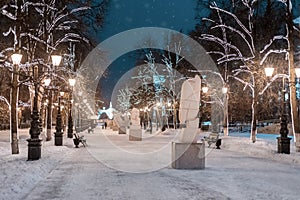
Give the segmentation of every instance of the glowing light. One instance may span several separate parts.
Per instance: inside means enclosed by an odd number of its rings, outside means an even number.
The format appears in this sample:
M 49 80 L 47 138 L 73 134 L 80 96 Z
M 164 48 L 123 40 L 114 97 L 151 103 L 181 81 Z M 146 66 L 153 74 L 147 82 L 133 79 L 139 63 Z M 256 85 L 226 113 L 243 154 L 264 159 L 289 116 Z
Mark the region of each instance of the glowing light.
M 52 62 L 52 64 L 55 66 L 59 66 L 61 61 L 62 57 L 58 55 L 53 55 L 51 56 Z
M 13 64 L 18 65 L 20 64 L 22 58 L 22 54 L 13 54 L 12 53 L 11 58 L 13 62 Z
M 206 86 L 202 87 L 202 89 L 203 93 L 207 93 L 209 89 L 207 86 Z
M 272 77 L 274 70 L 274 68 L 270 67 L 266 67 L 265 69 L 265 73 L 267 77 Z

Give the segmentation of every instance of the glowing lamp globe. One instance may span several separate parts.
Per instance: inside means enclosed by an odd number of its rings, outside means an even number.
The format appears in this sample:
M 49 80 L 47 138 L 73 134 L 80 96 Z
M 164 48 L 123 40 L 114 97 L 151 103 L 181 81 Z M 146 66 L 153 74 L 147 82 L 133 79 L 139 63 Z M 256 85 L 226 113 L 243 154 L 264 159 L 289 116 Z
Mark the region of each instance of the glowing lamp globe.
M 19 65 L 21 61 L 22 57 L 22 54 L 12 54 L 11 57 L 12 61 L 14 65 Z
M 62 57 L 58 55 L 53 55 L 51 56 L 52 62 L 52 64 L 55 66 L 59 66 L 61 61 Z
M 266 67 L 265 69 L 265 73 L 267 77 L 272 77 L 274 70 L 274 68 L 270 67 Z

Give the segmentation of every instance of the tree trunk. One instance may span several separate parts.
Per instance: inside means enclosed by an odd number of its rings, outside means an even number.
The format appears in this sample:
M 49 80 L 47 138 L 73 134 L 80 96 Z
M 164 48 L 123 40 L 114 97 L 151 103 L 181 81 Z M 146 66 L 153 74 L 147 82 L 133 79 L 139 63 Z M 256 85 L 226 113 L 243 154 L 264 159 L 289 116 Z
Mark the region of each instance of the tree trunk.
M 11 146 L 12 154 L 19 154 L 18 139 L 19 141 L 18 128 L 18 117 L 17 113 L 18 95 L 18 76 L 17 72 L 18 70 L 18 66 L 14 64 L 13 69 L 12 78 L 12 82 L 10 98 L 11 111 L 10 114 L 10 121 L 11 139 Z
M 295 82 L 295 70 L 293 62 L 293 53 L 290 53 L 290 67 L 289 71 L 290 83 L 290 98 L 291 112 L 292 132 L 296 142 L 300 140 L 296 137 L 298 137 L 300 132 L 300 128 L 298 112 L 297 107 L 296 91 Z M 294 145 L 299 146 L 300 146 L 300 144 L 299 142 Z M 299 150 L 299 148 L 296 148 L 296 150 Z
M 257 96 L 254 96 L 252 102 L 252 116 L 251 129 L 250 140 L 254 143 L 256 142 L 257 126 L 257 101 L 255 97 Z
M 295 84 L 296 75 L 295 77 L 294 57 L 294 52 L 295 50 L 293 40 L 294 33 L 293 22 L 293 17 L 291 12 L 290 11 L 290 0 L 287 3 L 287 14 L 288 12 L 287 18 L 287 22 L 289 30 L 289 33 L 288 38 L 290 47 L 289 58 L 289 65 L 290 91 L 290 96 L 291 112 L 292 130 L 294 138 L 296 147 L 296 151 L 300 152 L 300 138 L 296 138 L 300 136 L 300 124 L 297 109 L 296 91 Z
M 219 124 L 221 120 L 220 117 L 220 111 L 218 107 L 219 106 L 212 106 L 211 109 L 211 132 L 214 133 L 219 133 Z M 214 105 L 216 104 L 211 104 Z
M 295 83 L 295 70 L 293 62 L 294 62 L 293 55 L 293 53 L 291 53 L 289 54 L 290 60 L 289 68 L 290 86 L 290 96 L 291 112 L 292 132 L 296 142 L 300 140 L 296 137 L 299 136 L 300 130 L 299 118 L 297 108 L 296 90 Z M 300 146 L 300 143 L 295 143 L 296 146 Z M 295 149 L 300 151 L 299 148 L 297 148 Z M 291 44 L 291 50 L 293 45 L 292 46 Z M 292 52 L 294 51 L 290 51 Z

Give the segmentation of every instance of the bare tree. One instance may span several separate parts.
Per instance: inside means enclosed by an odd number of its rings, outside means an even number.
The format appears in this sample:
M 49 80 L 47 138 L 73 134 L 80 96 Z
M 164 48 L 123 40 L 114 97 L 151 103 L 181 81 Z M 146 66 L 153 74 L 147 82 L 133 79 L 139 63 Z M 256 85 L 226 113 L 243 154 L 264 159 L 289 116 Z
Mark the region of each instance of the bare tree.
M 226 10 L 217 5 L 217 3 L 212 3 L 209 8 L 216 13 L 217 18 L 205 18 L 204 20 L 210 23 L 210 29 L 215 30 L 220 29 L 222 34 L 215 34 L 203 33 L 200 38 L 209 42 L 217 44 L 217 48 L 208 52 L 215 55 L 218 65 L 226 65 L 223 67 L 227 68 L 227 64 L 234 63 L 239 63 L 239 68 L 233 70 L 231 75 L 227 75 L 226 79 L 232 78 L 243 84 L 245 89 L 249 88 L 251 90 L 252 104 L 252 109 L 251 138 L 252 142 L 256 142 L 257 122 L 257 115 L 258 103 L 265 90 L 265 81 L 263 67 L 270 63 L 269 61 L 273 59 L 272 55 L 277 54 L 288 54 L 287 36 L 282 24 L 278 23 L 273 26 L 271 30 L 274 35 L 267 34 L 268 37 L 258 39 L 256 36 L 258 31 L 257 23 L 258 23 L 257 19 L 260 18 L 264 19 L 265 16 L 259 16 L 258 10 L 262 9 L 256 1 L 247 1 L 233 2 L 236 9 L 235 13 L 231 10 Z M 279 10 L 284 8 L 284 5 L 279 5 L 278 3 L 273 5 Z M 269 11 L 268 8 L 264 11 L 268 14 Z M 278 77 L 282 77 L 280 74 Z
M 0 58 L 2 62 L 2 66 L 6 67 L 12 74 L 10 102 L 11 110 L 11 134 L 13 139 L 12 146 L 12 154 L 19 153 L 18 146 L 17 115 L 18 87 L 26 81 L 26 79 L 19 82 L 19 74 L 29 78 L 28 72 L 32 66 L 38 65 L 40 69 L 46 69 L 53 70 L 50 60 L 50 55 L 60 52 L 67 52 L 70 42 L 80 44 L 85 43 L 89 43 L 88 39 L 79 33 L 77 28 L 78 21 L 74 17 L 79 13 L 83 13 L 91 9 L 88 5 L 79 7 L 72 7 L 72 9 L 58 1 L 54 0 L 28 1 L 15 0 L 13 1 L 2 1 L 0 5 L 0 12 L 3 17 L 3 21 L 5 25 L 1 27 L 1 31 L 5 37 L 3 38 L 7 41 L 0 51 Z M 23 57 L 22 61 L 27 63 L 18 66 L 14 66 L 9 62 L 10 55 L 15 52 L 22 53 Z M 68 70 L 61 70 L 60 76 L 66 75 Z M 60 79 L 65 80 L 65 78 Z

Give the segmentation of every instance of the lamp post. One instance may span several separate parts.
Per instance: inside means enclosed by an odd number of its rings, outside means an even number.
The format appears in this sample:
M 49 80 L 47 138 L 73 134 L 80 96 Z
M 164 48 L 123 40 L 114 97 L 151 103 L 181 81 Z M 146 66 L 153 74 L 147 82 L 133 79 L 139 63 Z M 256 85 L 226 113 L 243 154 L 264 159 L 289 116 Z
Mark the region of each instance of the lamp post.
M 229 88 L 227 84 L 225 82 L 225 84 L 222 88 L 222 92 L 224 95 L 224 108 L 223 112 L 224 110 L 223 117 L 223 132 L 224 136 L 228 136 L 229 135 L 228 124 L 229 124 L 228 121 L 228 101 L 229 97 L 228 92 L 228 88 Z
M 203 83 L 201 81 L 201 87 L 202 93 L 200 93 L 201 95 L 200 108 L 200 112 L 201 116 L 200 114 L 199 119 L 200 129 L 202 129 L 205 127 L 202 127 L 203 117 L 204 119 L 203 115 L 204 117 L 204 108 L 203 108 L 205 104 L 201 102 L 202 100 L 202 96 L 203 96 L 208 93 L 209 89 L 210 88 L 204 85 L 202 86 Z
M 290 142 L 291 138 L 287 137 L 289 132 L 288 127 L 288 120 L 287 122 L 288 117 L 287 110 L 286 112 L 287 103 L 285 99 L 285 95 L 287 91 L 285 87 L 285 77 L 283 77 L 282 99 L 282 110 L 280 122 L 280 137 L 277 137 L 278 153 L 281 153 L 290 154 Z M 266 68 L 265 69 L 265 73 L 267 77 L 271 77 L 274 71 L 274 68 L 270 67 Z
M 34 93 L 34 99 L 32 112 L 31 117 L 32 119 L 30 129 L 29 131 L 30 137 L 31 138 L 27 139 L 28 145 L 28 160 L 37 160 L 41 158 L 41 141 L 43 141 L 39 138 L 40 132 L 40 118 L 38 108 L 38 66 L 34 66 L 33 70 L 33 74 L 34 88 L 35 88 Z
M 55 144 L 57 146 L 62 146 L 62 134 L 63 136 L 61 124 L 62 123 L 61 114 L 60 105 L 60 101 L 61 97 L 59 96 L 58 110 L 57 114 L 56 123 L 56 132 L 54 133 L 55 137 L 54 145 Z M 59 66 L 59 65 L 61 61 L 62 57 L 58 55 L 52 55 L 51 57 L 53 66 L 55 67 Z
M 63 135 L 62 128 L 62 124 L 61 107 L 61 98 L 64 94 L 64 92 L 59 92 L 58 103 L 58 108 L 56 120 L 56 132 L 54 133 L 55 135 L 55 146 L 62 146 L 63 141 L 62 136 Z
M 282 95 L 283 97 L 282 102 L 283 100 L 282 107 L 282 112 L 280 126 L 280 137 L 277 137 L 278 143 L 278 153 L 281 153 L 290 154 L 290 142 L 291 138 L 287 137 L 289 132 L 288 127 L 288 123 L 287 118 L 288 120 L 288 115 L 286 111 L 287 103 L 285 99 L 285 95 L 287 91 L 285 87 L 285 80 L 283 77 L 283 84 Z
M 11 128 L 10 126 L 11 136 L 11 146 L 12 154 L 17 154 L 19 153 L 18 140 L 19 139 L 18 135 L 18 131 L 17 112 L 18 92 L 18 78 L 19 80 L 18 70 L 20 62 L 21 62 L 22 56 L 21 54 L 13 54 L 11 57 L 13 64 L 12 82 L 11 87 L 10 102 L 11 106 L 10 109 L 11 115 L 10 120 Z
M 50 141 L 52 137 L 51 131 L 52 129 L 52 111 L 53 103 L 52 94 L 52 90 L 48 90 L 48 98 L 47 115 L 47 125 L 46 129 L 47 129 L 46 137 L 46 141 Z
M 40 126 L 42 139 L 45 140 L 43 139 L 47 140 L 47 109 L 49 100 L 48 99 L 47 87 L 50 85 L 51 81 L 50 77 L 43 79 L 43 85 L 46 92 L 46 97 L 44 95 L 42 98 L 40 101 L 41 103 L 39 115 L 40 115 Z M 44 92 L 43 96 L 44 94 L 45 94 Z M 44 128 L 43 126 L 44 124 Z
M 51 139 L 52 120 L 52 90 L 47 87 L 49 87 L 51 82 L 51 78 L 49 77 L 44 80 L 44 85 L 47 92 L 47 97 L 46 101 L 47 103 L 45 111 L 46 111 L 45 118 L 46 119 L 45 122 L 46 141 L 50 141 Z
M 209 88 L 207 86 L 203 86 L 202 89 L 202 91 L 204 94 L 208 92 Z
M 68 138 L 73 138 L 73 125 L 72 110 L 72 96 L 73 88 L 76 82 L 76 79 L 69 79 L 69 83 L 71 87 L 71 91 L 70 96 L 71 96 L 69 104 L 70 104 L 69 107 L 68 125 Z

